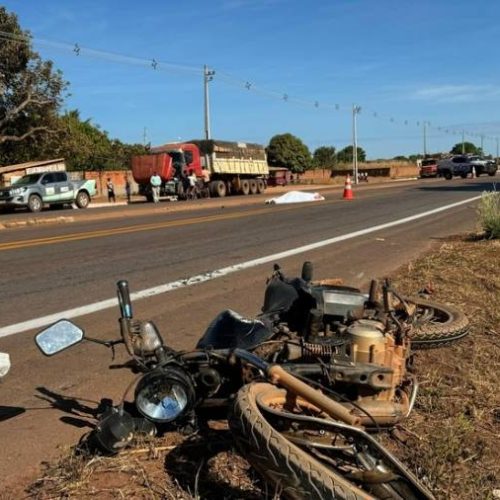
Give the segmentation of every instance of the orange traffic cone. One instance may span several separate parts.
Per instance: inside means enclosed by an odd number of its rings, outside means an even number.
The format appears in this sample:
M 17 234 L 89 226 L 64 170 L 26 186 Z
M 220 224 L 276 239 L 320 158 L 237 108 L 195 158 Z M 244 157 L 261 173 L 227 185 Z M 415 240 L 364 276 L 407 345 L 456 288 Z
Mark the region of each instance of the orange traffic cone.
M 345 185 L 343 193 L 343 199 L 346 200 L 352 200 L 354 199 L 353 194 L 350 176 L 347 174 L 345 182 Z

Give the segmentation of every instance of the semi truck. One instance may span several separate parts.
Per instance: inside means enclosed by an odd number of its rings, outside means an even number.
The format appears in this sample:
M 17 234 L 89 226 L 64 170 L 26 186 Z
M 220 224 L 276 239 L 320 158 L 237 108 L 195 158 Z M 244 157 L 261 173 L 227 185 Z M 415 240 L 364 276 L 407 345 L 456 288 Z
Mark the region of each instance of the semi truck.
M 153 201 L 152 188 L 150 181 L 151 176 L 156 172 L 161 178 L 162 182 L 160 190 L 160 196 L 176 196 L 180 199 L 185 198 L 187 176 L 194 172 L 198 178 L 208 180 L 209 193 L 213 197 L 221 197 L 238 194 L 245 195 L 263 193 L 266 187 L 266 182 L 269 172 L 266 156 L 265 149 L 262 145 L 239 142 L 208 140 L 193 140 L 183 143 L 173 143 L 151 148 L 151 154 L 136 156 L 132 157 L 132 171 L 133 177 L 139 188 L 139 194 L 146 197 L 148 201 Z

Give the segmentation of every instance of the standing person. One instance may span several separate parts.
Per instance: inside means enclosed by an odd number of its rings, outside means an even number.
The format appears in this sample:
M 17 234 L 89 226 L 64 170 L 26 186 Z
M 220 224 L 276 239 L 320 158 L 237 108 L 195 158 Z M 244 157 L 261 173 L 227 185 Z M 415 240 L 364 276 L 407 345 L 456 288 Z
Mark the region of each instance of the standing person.
M 210 196 L 209 183 L 210 185 L 210 173 L 208 169 L 207 168 L 203 168 L 202 173 L 203 188 L 204 190 L 205 196 L 208 197 Z
M 192 198 L 192 199 L 196 198 L 196 194 L 197 178 L 195 173 L 193 169 L 188 176 L 189 186 L 188 198 Z
M 161 182 L 162 184 L 161 177 L 157 174 L 156 170 L 153 175 L 152 175 L 150 179 L 150 183 L 152 187 L 153 200 L 154 204 L 159 202 L 160 190 Z
M 127 200 L 127 204 L 131 202 L 131 185 L 129 180 L 128 175 L 125 175 L 125 192 Z
M 112 200 L 113 204 L 116 200 L 115 196 L 114 185 L 110 178 L 107 178 L 107 182 L 106 185 L 108 197 L 108 202 L 111 202 Z

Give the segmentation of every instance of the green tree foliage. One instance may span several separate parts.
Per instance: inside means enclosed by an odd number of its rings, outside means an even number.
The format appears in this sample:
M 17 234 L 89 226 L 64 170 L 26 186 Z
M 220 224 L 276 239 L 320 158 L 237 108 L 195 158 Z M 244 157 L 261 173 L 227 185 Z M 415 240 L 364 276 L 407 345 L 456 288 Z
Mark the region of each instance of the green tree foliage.
M 313 168 L 331 169 L 335 168 L 337 158 L 336 157 L 336 151 L 334 147 L 323 146 L 316 149 L 313 154 Z
M 289 169 L 294 173 L 300 173 L 311 168 L 312 164 L 311 154 L 307 146 L 297 137 L 289 133 L 278 135 L 272 137 L 266 150 L 268 159 L 268 163 L 272 166 L 285 167 Z
M 52 61 L 43 61 L 37 53 L 32 50 L 28 32 L 22 30 L 15 14 L 8 12 L 4 7 L 0 7 L 0 29 L 3 33 L 0 46 L 0 160 L 7 162 L 11 160 L 20 161 L 31 158 L 34 151 L 41 150 L 51 135 L 55 132 L 58 112 L 62 103 L 67 84 L 63 79 L 61 72 L 54 69 Z
M 481 148 L 474 145 L 473 143 L 469 142 L 464 142 L 463 145 L 463 150 L 462 147 L 462 142 L 458 142 L 460 143 L 455 144 L 449 153 L 457 155 L 464 153 L 463 152 L 466 154 L 481 155 L 483 153 L 482 152 Z
M 337 154 L 337 161 L 340 163 L 352 163 L 353 159 L 353 147 L 354 146 L 350 145 L 341 150 Z M 358 146 L 357 149 L 357 158 L 359 162 L 364 162 L 366 159 L 366 153 L 362 148 Z
M 90 119 L 81 120 L 79 110 L 71 110 L 60 117 L 58 127 L 60 140 L 56 149 L 57 155 L 65 158 L 69 170 L 118 170 L 130 168 L 130 156 L 137 154 L 146 154 L 146 148 L 140 144 L 127 145 L 116 139 L 109 139 L 107 131 L 102 131 L 98 125 L 94 125 Z

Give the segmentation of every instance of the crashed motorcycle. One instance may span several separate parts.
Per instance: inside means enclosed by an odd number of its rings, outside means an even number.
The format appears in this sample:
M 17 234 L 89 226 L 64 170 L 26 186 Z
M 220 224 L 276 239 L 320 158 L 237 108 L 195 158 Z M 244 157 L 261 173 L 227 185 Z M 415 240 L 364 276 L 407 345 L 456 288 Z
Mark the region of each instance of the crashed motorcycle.
M 154 323 L 133 318 L 127 282 L 118 282 L 118 299 L 120 307 L 120 340 L 104 341 L 86 337 L 81 329 L 67 320 L 62 320 L 36 335 L 36 343 L 46 355 L 51 355 L 84 339 L 112 347 L 123 342 L 140 376 L 126 391 L 120 405 L 107 409 L 91 435 L 99 447 L 109 453 L 115 453 L 128 444 L 135 432 L 152 432 L 173 426 L 196 428 L 198 412 L 205 407 L 235 401 L 231 425 L 240 446 L 247 453 L 251 462 L 260 470 L 265 461 L 253 460 L 270 435 L 255 433 L 261 428 L 280 436 L 282 456 L 276 451 L 267 457 L 276 467 L 265 467 L 268 479 L 276 482 L 283 473 L 289 479 L 277 481 L 289 497 L 308 498 L 318 487 L 302 469 L 311 462 L 300 457 L 305 453 L 316 463 L 318 459 L 310 450 L 317 440 L 308 438 L 318 433 L 324 437 L 333 436 L 346 442 L 332 447 L 345 456 L 326 459 L 326 444 L 321 446 L 323 476 L 326 468 L 335 481 L 328 479 L 326 483 L 337 489 L 339 480 L 351 495 L 353 490 L 366 491 L 381 498 L 429 498 L 428 494 L 402 465 L 366 432 L 396 423 L 410 413 L 416 394 L 416 383 L 408 371 L 411 341 L 407 333 L 416 325 L 443 324 L 457 323 L 438 308 L 395 301 L 389 284 L 384 283 L 382 302 L 378 302 L 374 283 L 368 296 L 355 289 L 328 282 L 312 282 L 312 267 L 307 262 L 300 278 L 287 279 L 277 267 L 266 289 L 263 312 L 257 319 L 246 319 L 229 310 L 221 313 L 211 324 L 193 352 L 178 352 L 165 345 Z M 288 449 L 300 443 L 297 468 L 293 473 L 286 469 L 291 463 Z M 135 384 L 134 413 L 125 412 L 124 401 Z M 266 380 L 285 387 L 278 393 L 273 385 L 247 382 Z M 333 463 L 341 458 L 341 466 L 334 468 Z M 428 341 L 426 329 L 421 341 Z M 343 497 L 335 488 L 335 496 Z M 405 493 L 398 497 L 398 488 Z M 288 385 L 282 383 L 288 376 Z
M 368 294 L 364 295 L 358 289 L 342 286 L 338 280 L 312 281 L 312 265 L 305 262 L 301 278 L 287 279 L 277 265 L 267 286 L 262 317 L 272 323 L 274 344 L 263 344 L 252 351 L 282 366 L 338 403 L 345 411 L 332 418 L 308 400 L 298 397 L 294 391 L 261 381 L 244 386 L 237 394 L 230 424 L 240 449 L 249 462 L 269 481 L 279 485 L 284 495 L 291 498 L 349 498 L 348 494 L 335 479 L 336 475 L 348 480 L 376 498 L 428 498 L 428 492 L 416 491 L 409 475 L 393 468 L 395 457 L 372 437 L 373 432 L 393 426 L 410 414 L 416 398 L 418 385 L 412 370 L 413 350 L 446 346 L 468 334 L 468 320 L 459 310 L 418 297 L 411 299 L 401 296 L 386 279 L 381 286 L 373 280 Z M 309 373 L 305 379 L 301 372 L 301 364 L 314 359 L 324 378 L 318 385 Z

